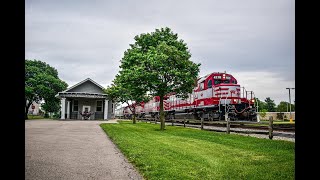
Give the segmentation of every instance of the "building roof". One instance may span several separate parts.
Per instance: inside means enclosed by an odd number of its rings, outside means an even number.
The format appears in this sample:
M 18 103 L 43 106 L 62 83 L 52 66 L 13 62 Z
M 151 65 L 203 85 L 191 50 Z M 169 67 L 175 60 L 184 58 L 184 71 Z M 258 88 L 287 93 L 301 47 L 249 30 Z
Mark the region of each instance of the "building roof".
M 100 98 L 106 97 L 106 94 L 102 93 L 86 92 L 80 92 L 75 89 L 76 88 L 87 82 L 90 82 L 95 85 L 103 91 L 104 88 L 100 85 L 91 79 L 89 78 L 86 79 L 76 84 L 65 90 L 61 92 L 59 92 L 54 96 L 59 98 L 64 97 L 77 97 Z M 72 90 L 74 91 L 71 91 Z
M 77 92 L 76 92 L 59 92 L 55 97 L 61 98 L 62 97 L 76 97 L 80 98 L 78 97 L 87 98 L 106 98 L 107 96 L 106 94 L 94 93 Z
M 88 81 L 89 81 L 93 83 L 102 89 L 105 89 L 103 87 L 91 79 L 89 78 L 86 79 L 72 86 L 64 91 L 61 92 L 66 92 L 84 83 Z

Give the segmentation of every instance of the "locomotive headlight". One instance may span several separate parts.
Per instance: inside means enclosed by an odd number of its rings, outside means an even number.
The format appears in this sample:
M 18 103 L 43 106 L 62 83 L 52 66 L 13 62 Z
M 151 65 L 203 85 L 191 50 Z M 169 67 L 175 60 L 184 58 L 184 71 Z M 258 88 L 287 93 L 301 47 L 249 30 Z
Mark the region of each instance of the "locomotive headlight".
M 254 99 L 250 100 L 254 103 Z

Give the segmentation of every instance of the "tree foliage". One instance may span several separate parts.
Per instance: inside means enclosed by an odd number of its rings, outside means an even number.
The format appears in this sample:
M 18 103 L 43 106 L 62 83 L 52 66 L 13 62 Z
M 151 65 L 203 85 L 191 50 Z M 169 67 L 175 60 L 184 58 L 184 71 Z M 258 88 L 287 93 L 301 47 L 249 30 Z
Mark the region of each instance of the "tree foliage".
M 274 99 L 273 101 L 270 97 L 267 97 L 265 100 L 266 106 L 266 110 L 267 108 L 268 112 L 275 112 L 276 108 L 276 104 L 274 103 Z
M 289 107 L 289 103 L 284 101 L 282 101 L 278 104 L 277 108 L 277 112 L 287 112 L 289 108 L 287 107 Z
M 42 108 L 47 112 L 58 112 L 60 109 L 60 100 L 58 98 L 54 97 L 49 97 L 51 98 L 47 98 L 44 103 L 43 105 L 42 103 Z
M 172 32 L 170 28 L 166 27 L 167 28 L 156 29 L 155 32 L 145 33 L 135 36 L 135 44 L 130 44 L 130 48 L 124 52 L 124 56 L 121 61 L 119 76 L 124 80 L 128 91 L 133 94 L 139 90 L 143 94 L 148 93 L 153 96 L 160 96 L 160 118 L 161 124 L 160 129 L 165 130 L 163 104 L 164 96 L 170 92 L 174 92 L 182 97 L 187 97 L 188 93 L 191 93 L 194 87 L 194 83 L 198 76 L 200 64 L 196 64 L 190 60 L 191 56 L 186 43 L 182 40 L 178 38 L 178 34 Z
M 27 119 L 28 110 L 32 102 L 40 103 L 43 99 L 45 102 L 42 107 L 45 111 L 50 112 L 55 112 L 60 109 L 59 100 L 54 96 L 59 92 L 64 90 L 68 87 L 67 83 L 59 79 L 57 70 L 53 67 L 46 63 L 38 60 L 27 60 L 26 58 L 25 63 L 25 100 L 26 104 L 25 117 Z
M 105 92 L 109 98 L 116 102 L 126 103 L 130 109 L 133 114 L 133 124 L 137 123 L 136 122 L 136 107 L 141 104 L 140 103 L 148 101 L 150 97 L 146 95 L 146 94 L 143 90 L 145 89 L 141 89 L 141 85 L 133 85 L 133 83 L 128 83 L 130 80 L 130 82 L 135 80 L 125 72 L 127 72 L 128 71 L 123 71 L 119 74 L 121 75 L 116 75 L 116 77 L 113 81 L 113 84 L 105 89 Z M 129 103 L 131 102 L 132 104 Z
M 291 104 L 291 111 L 294 112 L 295 112 L 295 104 Z M 290 104 L 289 103 L 289 105 L 290 105 Z
M 290 103 L 288 102 L 282 101 L 278 104 L 277 108 L 277 112 L 289 112 L 290 110 Z M 292 112 L 295 111 L 295 107 L 294 104 L 291 104 L 291 110 Z
M 262 101 L 258 98 L 256 98 L 256 99 L 258 106 L 258 111 L 261 112 L 263 111 L 261 110 L 266 110 L 267 108 L 267 107 L 266 103 Z

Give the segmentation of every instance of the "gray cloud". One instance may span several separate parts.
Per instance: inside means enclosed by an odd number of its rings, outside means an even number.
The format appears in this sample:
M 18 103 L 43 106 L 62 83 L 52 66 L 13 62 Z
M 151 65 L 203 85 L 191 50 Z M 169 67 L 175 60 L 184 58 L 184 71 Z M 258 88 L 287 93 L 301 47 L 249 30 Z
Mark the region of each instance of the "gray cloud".
M 44 61 L 57 68 L 60 78 L 66 81 L 70 86 L 88 77 L 93 79 L 104 86 L 109 85 L 118 71 L 119 61 L 122 57 L 124 52 L 134 40 L 134 36 L 139 34 L 153 31 L 157 28 L 168 26 L 186 42 L 192 54 L 192 60 L 197 63 L 201 62 L 201 75 L 218 71 L 235 72 L 234 77 L 239 77 L 238 81 L 251 87 L 257 87 L 257 95 L 261 100 L 269 96 L 277 102 L 287 101 L 288 97 L 287 91 L 281 85 L 294 86 L 295 81 L 294 16 L 294 1 L 258 0 L 196 1 L 187 0 L 170 1 L 140 0 L 132 1 L 100 0 L 90 1 L 84 0 L 72 1 L 26 0 L 26 22 L 25 29 L 26 37 L 25 50 L 27 59 L 38 59 Z

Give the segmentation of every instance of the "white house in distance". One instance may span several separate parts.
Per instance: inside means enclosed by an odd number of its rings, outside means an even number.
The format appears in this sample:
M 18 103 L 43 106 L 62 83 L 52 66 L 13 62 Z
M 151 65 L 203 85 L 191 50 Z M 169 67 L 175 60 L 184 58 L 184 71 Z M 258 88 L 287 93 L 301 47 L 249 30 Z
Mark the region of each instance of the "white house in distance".
M 81 114 L 85 111 L 91 112 L 92 114 L 88 120 L 98 120 L 102 119 L 105 120 L 114 118 L 114 105 L 112 101 L 108 99 L 107 95 L 103 92 L 103 87 L 89 78 L 87 78 L 64 91 L 60 92 L 55 96 L 61 99 L 61 119 L 84 119 Z
M 28 110 L 28 114 L 31 115 L 39 115 L 40 105 L 40 103 L 33 102 L 30 106 Z

